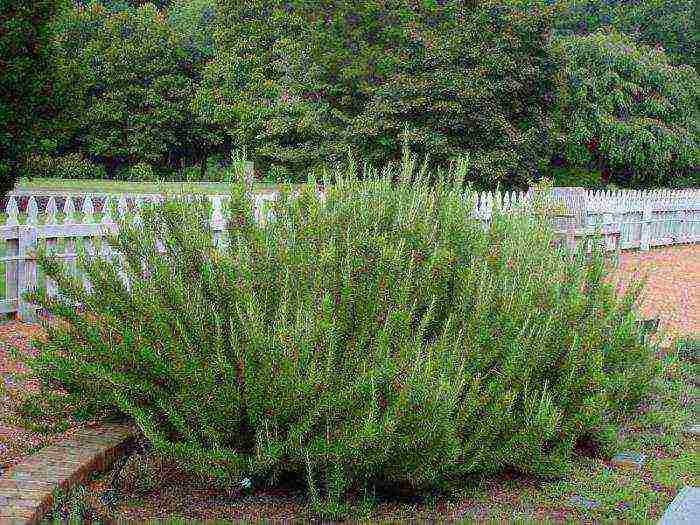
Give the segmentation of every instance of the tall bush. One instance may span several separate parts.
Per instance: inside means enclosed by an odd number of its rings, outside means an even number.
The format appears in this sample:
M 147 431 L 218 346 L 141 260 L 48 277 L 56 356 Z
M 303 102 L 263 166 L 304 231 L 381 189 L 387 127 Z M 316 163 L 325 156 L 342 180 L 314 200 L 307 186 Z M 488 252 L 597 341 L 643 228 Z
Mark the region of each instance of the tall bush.
M 596 171 L 603 174 L 604 182 L 611 182 L 623 187 L 646 187 L 699 185 L 700 178 L 700 78 L 694 69 L 688 66 L 672 66 L 662 51 L 636 44 L 629 38 L 614 32 L 589 35 L 557 38 L 567 60 L 563 75 L 567 96 L 562 98 L 561 121 L 564 132 L 564 141 L 559 154 L 562 161 L 571 168 Z
M 80 266 L 93 285 L 89 291 L 57 261 L 42 253 L 41 265 L 58 283 L 61 296 L 52 300 L 40 291 L 34 298 L 56 318 L 38 344 L 40 354 L 27 362 L 45 386 L 39 395 L 27 394 L 22 412 L 26 423 L 47 426 L 73 416 L 100 418 L 120 414 L 132 419 L 160 453 L 199 474 L 229 486 L 247 476 L 257 483 L 291 472 L 307 479 L 313 501 L 334 504 L 379 484 L 430 487 L 468 473 L 495 473 L 507 467 L 548 476 L 564 469 L 578 439 L 604 431 L 622 407 L 643 397 L 653 370 L 650 348 L 638 341 L 632 309 L 638 286 L 619 297 L 606 277 L 606 260 L 598 250 L 587 259 L 581 251 L 574 257 L 550 247 L 554 236 L 546 218 L 534 213 L 496 214 L 488 228 L 469 216 L 472 198 L 461 190 L 468 166 L 433 181 L 407 157 L 402 166 L 360 182 L 352 166 L 319 196 L 311 183 L 295 198 L 285 191 L 258 223 L 241 186 L 233 189 L 225 249 L 214 245 L 206 207 L 172 202 L 143 210 L 143 225 L 126 224 L 108 241 L 115 258 L 107 261 L 81 258 Z

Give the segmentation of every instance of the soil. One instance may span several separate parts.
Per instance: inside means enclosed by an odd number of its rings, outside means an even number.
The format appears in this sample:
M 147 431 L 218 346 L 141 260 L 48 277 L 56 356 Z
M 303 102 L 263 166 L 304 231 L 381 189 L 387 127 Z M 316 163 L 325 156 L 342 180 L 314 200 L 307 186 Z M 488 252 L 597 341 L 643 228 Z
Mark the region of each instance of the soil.
M 41 326 L 12 321 L 0 324 L 0 375 L 2 383 L 0 385 L 0 471 L 5 470 L 25 457 L 45 446 L 59 441 L 73 432 L 77 425 L 65 432 L 57 435 L 44 435 L 26 430 L 13 423 L 13 400 L 2 387 L 15 389 L 20 383 L 25 390 L 33 391 L 38 388 L 37 382 L 32 380 L 22 381 L 13 375 L 26 372 L 26 368 L 10 356 L 8 350 L 11 347 L 26 355 L 34 354 L 31 344 L 31 338 L 41 333 Z

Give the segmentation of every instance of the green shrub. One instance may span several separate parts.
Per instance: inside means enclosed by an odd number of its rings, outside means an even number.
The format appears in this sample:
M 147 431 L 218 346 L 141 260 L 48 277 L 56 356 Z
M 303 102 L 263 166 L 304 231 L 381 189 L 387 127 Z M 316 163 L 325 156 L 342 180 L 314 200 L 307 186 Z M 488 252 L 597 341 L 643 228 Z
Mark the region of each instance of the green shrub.
M 679 358 L 683 360 L 694 362 L 700 361 L 700 335 L 696 335 L 694 336 L 686 336 L 675 341 L 675 349 Z
M 128 177 L 130 181 L 153 181 L 155 177 L 153 169 L 149 164 L 145 163 L 137 163 L 129 169 Z
M 77 179 L 104 178 L 104 168 L 96 165 L 84 158 L 78 153 L 74 153 L 55 159 L 53 174 L 54 178 Z
M 22 410 L 26 425 L 59 423 L 76 412 L 96 419 L 120 414 L 134 420 L 157 452 L 191 471 L 228 486 L 248 478 L 273 482 L 281 474 L 293 472 L 308 479 L 313 500 L 337 508 L 348 497 L 379 484 L 406 485 L 420 490 L 469 473 L 496 473 L 508 467 L 544 476 L 562 472 L 578 439 L 606 431 L 617 411 L 643 397 L 654 371 L 651 350 L 638 341 L 633 305 L 639 286 L 632 286 L 620 299 L 606 276 L 607 261 L 601 252 L 573 257 L 550 247 L 554 237 L 545 214 L 525 212 L 496 213 L 488 229 L 469 217 L 472 195 L 461 190 L 468 168 L 464 163 L 448 174 L 429 176 L 406 157 L 403 165 L 360 182 L 355 171 L 341 172 L 320 201 L 314 184 L 307 185 L 295 199 L 285 190 L 262 222 L 255 222 L 242 185 L 233 186 L 227 247 L 214 247 L 206 206 L 173 201 L 144 209 L 142 226 L 124 226 L 109 242 L 113 253 L 122 254 L 131 289 L 122 282 L 117 261 L 80 259 L 80 266 L 92 284 L 91 293 L 58 262 L 41 253 L 41 267 L 58 282 L 62 298 L 48 299 L 42 291 L 33 297 L 60 321 L 48 324 L 36 358 L 27 359 L 30 369 L 42 379 L 43 391 L 28 396 Z M 156 253 L 153 239 L 159 239 L 164 253 Z M 51 393 L 59 385 L 64 394 Z
M 44 154 L 33 154 L 26 159 L 22 167 L 23 174 L 29 177 L 41 177 L 71 179 L 92 179 L 96 178 L 100 179 L 105 177 L 105 171 L 103 166 L 92 163 L 90 160 L 86 159 L 79 153 L 72 153 L 58 157 L 54 157 Z
M 601 172 L 595 171 L 589 171 L 579 168 L 559 167 L 557 168 L 550 168 L 549 173 L 554 183 L 554 186 L 561 187 L 565 187 L 578 186 L 593 189 L 600 189 L 604 186 Z

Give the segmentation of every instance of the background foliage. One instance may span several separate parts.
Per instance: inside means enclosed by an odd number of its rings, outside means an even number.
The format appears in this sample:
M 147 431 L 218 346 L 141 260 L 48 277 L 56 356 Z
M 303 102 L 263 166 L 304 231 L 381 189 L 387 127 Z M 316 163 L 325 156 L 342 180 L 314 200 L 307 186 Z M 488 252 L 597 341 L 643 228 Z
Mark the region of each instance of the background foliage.
M 560 116 L 564 139 L 558 160 L 566 166 L 600 173 L 603 183 L 611 182 L 620 187 L 681 187 L 696 184 L 700 162 L 700 78 L 690 66 L 672 67 L 666 55 L 659 50 L 636 44 L 631 38 L 615 33 L 599 33 L 557 38 L 567 60 L 563 75 L 565 87 Z
M 546 174 L 558 183 L 601 187 L 612 182 L 623 188 L 700 185 L 697 81 L 696 36 L 693 3 L 685 0 L 557 0 L 341 1 L 179 0 L 164 1 L 80 0 L 63 13 L 55 29 L 50 59 L 40 71 L 57 77 L 48 99 L 22 128 L 28 153 L 21 156 L 24 175 L 130 178 L 135 164 L 148 164 L 155 179 L 220 179 L 232 156 L 246 156 L 255 162 L 259 178 L 296 181 L 347 160 L 349 153 L 375 167 L 396 159 L 405 143 L 418 155 L 429 155 L 432 166 L 443 166 L 468 153 L 473 184 L 486 189 L 520 187 Z
M 220 9 L 226 21 L 219 36 L 220 47 L 241 47 L 240 35 L 245 35 L 247 50 L 241 63 L 256 63 L 255 73 L 273 88 L 257 105 L 264 108 L 264 120 L 247 146 L 256 159 L 298 177 L 314 167 L 347 160 L 348 152 L 370 164 L 383 165 L 398 158 L 404 144 L 419 155 L 429 155 L 431 162 L 442 166 L 469 152 L 474 170 L 472 178 L 481 185 L 526 186 L 526 178 L 534 174 L 540 158 L 547 156 L 551 129 L 550 110 L 554 103 L 555 76 L 558 66 L 546 38 L 550 22 L 545 10 L 531 9 L 525 15 L 519 8 L 500 2 L 480 2 L 475 6 L 460 2 L 435 3 L 410 1 L 392 2 L 377 1 L 297 2 L 292 10 L 283 2 L 268 2 L 266 9 L 252 14 L 235 2 L 221 1 Z M 214 60 L 213 68 L 231 67 L 228 54 Z M 271 18 L 282 23 L 278 32 L 265 22 Z M 291 39 L 286 27 L 296 27 Z
M 71 17 L 65 17 L 57 43 L 57 63 L 66 89 L 67 123 L 70 128 L 60 148 L 61 152 L 79 153 L 93 163 L 103 165 L 109 178 L 128 177 L 128 168 L 140 163 L 149 163 L 155 172 L 165 176 L 174 169 L 196 164 L 206 167 L 207 157 L 223 143 L 222 135 L 195 117 L 194 99 L 204 61 L 208 55 L 205 42 L 195 27 L 190 33 L 177 33 L 164 14 L 150 4 L 131 10 L 122 10 L 112 14 L 100 5 L 95 4 L 89 7 L 74 10 Z M 180 17 L 186 18 L 187 13 L 173 12 L 176 28 L 184 25 Z
M 692 0 L 558 0 L 557 5 L 560 9 L 556 25 L 557 29 L 562 32 L 583 35 L 592 33 L 600 29 L 614 28 L 640 43 L 659 48 L 667 54 L 671 62 L 678 64 L 689 64 L 697 69 L 698 63 L 697 49 L 700 42 L 700 32 L 698 32 L 697 4 Z
M 11 0 L 0 0 L 0 123 L 0 195 L 4 195 L 13 185 L 18 176 L 21 163 L 30 148 L 36 144 L 47 121 L 53 114 L 52 99 L 53 84 L 50 47 L 52 33 L 51 24 L 55 15 L 67 4 L 61 0 L 38 0 L 30 2 L 18 2 Z

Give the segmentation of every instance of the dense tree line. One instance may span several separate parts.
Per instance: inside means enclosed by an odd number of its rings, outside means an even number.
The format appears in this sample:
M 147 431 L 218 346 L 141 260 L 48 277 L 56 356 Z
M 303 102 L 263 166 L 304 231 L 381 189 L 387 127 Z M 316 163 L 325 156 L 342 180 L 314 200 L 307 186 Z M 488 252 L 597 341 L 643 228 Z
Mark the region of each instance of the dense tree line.
M 133 179 L 224 178 L 226 161 L 239 153 L 255 161 L 260 176 L 273 180 L 300 180 L 331 165 L 350 161 L 379 165 L 397 159 L 404 146 L 426 157 L 431 165 L 442 166 L 468 155 L 472 180 L 481 188 L 526 186 L 528 179 L 550 174 L 558 183 L 641 187 L 698 185 L 700 92 L 695 54 L 696 40 L 692 2 L 542 0 L 351 0 L 297 1 L 184 0 L 156 1 L 82 0 L 59 14 L 52 27 L 51 67 L 42 68 L 51 78 L 50 112 L 42 114 L 41 125 L 24 126 L 31 139 L 15 155 L 20 172 L 28 176 L 103 177 Z
M 55 113 L 50 49 L 51 25 L 55 17 L 65 6 L 63 0 L 35 0 L 31 2 L 17 2 L 13 0 L 0 0 L 0 196 L 11 189 L 18 175 L 25 153 L 45 131 L 45 126 Z

